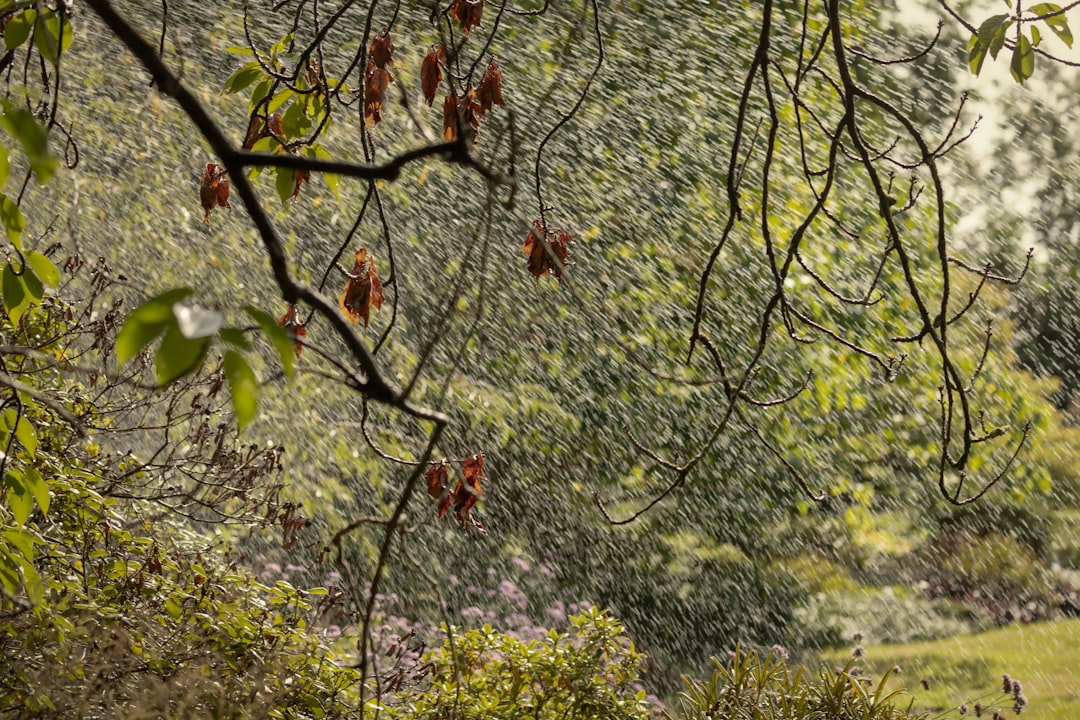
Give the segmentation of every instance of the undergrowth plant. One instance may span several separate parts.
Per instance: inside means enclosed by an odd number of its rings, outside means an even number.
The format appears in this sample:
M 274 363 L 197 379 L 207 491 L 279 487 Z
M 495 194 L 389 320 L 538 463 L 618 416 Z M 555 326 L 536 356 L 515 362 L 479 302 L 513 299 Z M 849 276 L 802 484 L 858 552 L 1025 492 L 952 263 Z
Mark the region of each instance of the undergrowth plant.
M 764 654 L 737 646 L 726 663 L 714 658 L 715 668 L 708 681 L 684 677 L 684 690 L 679 696 L 679 719 L 684 720 L 853 720 L 937 720 L 968 715 L 1003 720 L 1006 706 L 1018 715 L 1027 704 L 1020 682 L 1004 675 L 1001 691 L 936 714 L 915 709 L 915 698 L 903 689 L 890 687 L 890 680 L 901 671 L 895 665 L 876 680 L 858 664 L 863 653 L 861 645 L 853 649 L 851 659 L 842 667 L 831 668 L 822 664 L 816 675 L 789 665 L 784 650 L 775 648 Z

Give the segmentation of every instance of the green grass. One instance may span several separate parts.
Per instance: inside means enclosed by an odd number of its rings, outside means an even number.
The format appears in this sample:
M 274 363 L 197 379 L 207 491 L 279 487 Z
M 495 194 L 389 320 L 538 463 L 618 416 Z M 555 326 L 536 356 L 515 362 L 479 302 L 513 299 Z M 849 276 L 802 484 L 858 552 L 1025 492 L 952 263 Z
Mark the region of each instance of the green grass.
M 977 634 L 952 637 L 935 641 L 869 647 L 866 652 L 864 666 L 877 677 L 894 664 L 901 666 L 902 673 L 889 683 L 889 689 L 905 688 L 915 696 L 915 708 L 942 712 L 956 708 L 962 701 L 971 704 L 981 698 L 984 704 L 1000 698 L 1001 675 L 1006 673 L 1022 682 L 1028 705 L 1021 717 L 1027 720 L 1077 720 L 1080 716 L 1080 618 L 1062 621 L 1013 626 Z M 827 654 L 826 661 L 843 662 L 847 657 L 847 652 L 837 651 Z M 925 691 L 919 686 L 922 678 L 930 680 L 930 691 Z M 1012 718 L 1011 702 L 1005 708 Z

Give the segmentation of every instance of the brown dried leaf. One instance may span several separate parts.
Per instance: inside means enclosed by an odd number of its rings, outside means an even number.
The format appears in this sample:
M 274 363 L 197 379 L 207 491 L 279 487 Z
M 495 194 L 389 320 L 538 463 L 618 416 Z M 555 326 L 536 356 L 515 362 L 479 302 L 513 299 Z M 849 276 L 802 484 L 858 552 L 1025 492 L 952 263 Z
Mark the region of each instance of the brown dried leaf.
M 484 3 L 484 0 L 454 0 L 450 10 L 451 15 L 457 20 L 466 34 L 469 34 L 473 28 L 480 27 Z
M 496 61 L 493 57 L 485 71 L 477 90 L 477 98 L 481 113 L 485 114 L 491 110 L 492 106 L 503 106 L 504 102 L 502 94 L 502 73 Z
M 428 493 L 434 500 L 439 501 L 446 495 L 447 489 L 449 482 L 448 472 L 445 460 L 431 466 L 425 475 L 425 479 Z
M 448 143 L 457 140 L 458 136 L 458 127 L 459 121 L 457 113 L 457 104 L 455 98 L 451 95 L 447 95 L 444 100 L 443 111 L 444 138 Z
M 365 121 L 372 126 L 377 125 L 381 120 L 381 114 L 384 107 L 385 94 L 393 78 L 388 71 L 375 65 L 373 58 L 369 58 L 367 71 L 365 75 Z
M 366 327 L 368 327 L 371 308 L 379 309 L 384 299 L 380 279 L 377 277 L 375 263 L 365 247 L 355 252 L 355 263 L 339 299 L 339 305 L 345 316 L 352 324 L 357 325 L 362 318 Z
M 200 184 L 200 199 L 204 212 L 204 222 L 208 223 L 211 211 L 215 207 L 231 208 L 228 201 L 230 189 L 225 169 L 212 163 L 208 163 Z
M 454 508 L 456 516 L 461 525 L 462 529 L 466 528 L 470 519 L 470 512 L 482 492 L 481 480 L 487 481 L 483 471 L 484 463 L 484 457 L 481 453 L 468 458 L 464 463 L 462 473 L 462 479 L 458 484 L 454 493 Z
M 388 29 L 384 28 L 371 42 L 369 54 L 372 61 L 377 68 L 385 69 L 387 65 L 393 65 L 392 55 L 394 48 Z
M 303 347 L 303 341 L 306 337 L 306 327 L 299 313 L 297 305 L 290 304 L 285 314 L 276 323 L 285 329 L 293 338 L 294 349 L 298 358 L 301 355 Z
M 250 150 L 257 141 L 268 134 L 265 123 L 261 117 L 257 115 L 253 115 L 250 120 L 243 145 L 243 150 Z
M 425 99 L 431 108 L 442 80 L 442 71 L 441 66 L 445 61 L 445 53 L 444 48 L 440 45 L 431 50 L 425 57 L 422 64 L 421 72 L 422 88 Z
M 568 246 L 572 241 L 572 236 L 564 231 L 550 232 L 543 227 L 541 220 L 537 219 L 529 233 L 522 247 L 523 252 L 528 258 L 528 271 L 537 279 L 544 275 L 552 275 L 557 278 L 561 278 L 562 272 L 567 263 L 568 253 Z
M 269 117 L 267 124 L 267 130 L 269 133 L 283 142 L 286 140 L 282 126 L 282 117 L 280 113 L 275 113 Z

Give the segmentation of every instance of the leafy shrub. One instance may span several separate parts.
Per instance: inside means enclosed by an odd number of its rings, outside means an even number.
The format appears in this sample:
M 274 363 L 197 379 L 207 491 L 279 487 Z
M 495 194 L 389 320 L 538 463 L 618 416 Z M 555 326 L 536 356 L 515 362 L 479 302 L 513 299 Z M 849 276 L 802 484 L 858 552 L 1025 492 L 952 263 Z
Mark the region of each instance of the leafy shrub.
M 822 665 L 816 676 L 788 666 L 784 649 L 774 648 L 763 657 L 758 652 L 736 648 L 726 664 L 714 659 L 715 669 L 707 681 L 684 678 L 685 689 L 679 696 L 680 717 L 686 720 L 711 720 L 751 718 L 758 720 L 906 720 L 941 720 L 952 715 L 961 716 L 976 708 L 975 715 L 990 717 L 988 710 L 1011 705 L 1017 714 L 1028 704 L 1020 683 L 1006 675 L 995 700 L 988 695 L 979 703 L 956 705 L 954 710 L 935 714 L 912 710 L 913 702 L 903 689 L 889 689 L 890 680 L 898 670 L 895 666 L 876 681 L 857 664 L 863 648 L 856 647 L 845 667 L 831 668 Z M 1005 717 L 995 710 L 993 719 Z
M 356 672 L 339 666 L 310 628 L 325 588 L 307 592 L 285 583 L 261 585 L 190 527 L 189 520 L 278 523 L 278 450 L 241 445 L 220 415 L 221 403 L 214 400 L 214 376 L 203 374 L 159 392 L 139 390 L 151 384 L 138 375 L 117 381 L 86 367 L 77 377 L 56 371 L 88 353 L 108 354 L 111 319 L 98 324 L 74 321 L 75 313 L 57 299 L 38 297 L 13 320 L 9 303 L 0 317 L 0 332 L 29 344 L 4 348 L 4 378 L 14 392 L 0 396 L 0 469 L 6 491 L 0 501 L 0 714 L 15 717 L 109 718 L 120 717 L 339 717 L 351 714 Z M 131 451 L 157 431 L 178 446 L 141 460 Z
M 821 640 L 816 646 L 839 646 L 856 632 L 862 632 L 868 640 L 877 643 L 901 643 L 923 640 L 931 640 L 974 631 L 981 627 L 978 616 L 961 605 L 942 599 L 926 599 L 900 588 L 867 588 L 837 593 L 817 593 L 795 612 L 800 626 L 816 629 Z M 813 641 L 806 644 L 814 647 Z
M 386 717 L 396 720 L 434 720 L 451 716 L 460 720 L 493 718 L 543 720 L 631 720 L 649 715 L 644 691 L 636 685 L 643 656 L 635 651 L 618 621 L 594 608 L 582 615 L 570 618 L 573 631 L 564 635 L 552 630 L 546 639 L 526 642 L 506 634 L 494 632 L 490 627 L 466 631 L 451 627 L 443 644 L 422 656 L 408 677 L 397 675 L 398 691 L 382 699 Z
M 1032 549 L 1012 537 L 995 533 L 977 536 L 962 532 L 940 536 L 925 555 L 925 570 L 931 594 L 963 601 L 980 607 L 996 622 L 1004 622 L 1021 618 L 1031 620 L 1044 618 L 1053 609 L 1055 602 L 1050 573 Z

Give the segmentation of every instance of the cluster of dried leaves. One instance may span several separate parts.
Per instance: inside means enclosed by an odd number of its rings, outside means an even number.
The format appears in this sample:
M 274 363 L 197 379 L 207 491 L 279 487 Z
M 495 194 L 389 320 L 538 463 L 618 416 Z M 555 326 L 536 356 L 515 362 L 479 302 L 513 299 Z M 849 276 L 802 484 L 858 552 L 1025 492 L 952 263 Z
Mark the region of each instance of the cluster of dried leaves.
M 528 257 L 528 269 L 535 279 L 545 275 L 551 275 L 560 280 L 562 273 L 568 263 L 568 245 L 574 241 L 570 234 L 560 229 L 549 230 L 541 219 L 536 219 L 522 247 L 522 251 Z
M 470 526 L 474 527 L 482 533 L 486 532 L 481 524 L 471 516 L 471 511 L 482 492 L 481 480 L 487 481 L 484 472 L 484 455 L 480 453 L 467 458 L 462 465 L 461 475 L 452 491 L 450 488 L 449 461 L 445 459 L 432 464 L 425 476 L 428 494 L 437 502 L 438 517 L 442 518 L 452 507 L 462 530 L 466 530 Z
M 216 207 L 231 208 L 228 200 L 230 192 L 230 188 L 225 169 L 213 163 L 209 163 L 201 180 L 200 189 L 200 196 L 201 204 L 204 210 L 204 222 L 208 224 L 211 211 Z
M 471 30 L 480 27 L 484 4 L 484 0 L 455 0 L 450 8 L 450 14 L 460 25 L 465 33 L 469 34 Z
M 502 92 L 502 73 L 496 60 L 491 58 L 479 84 L 475 89 L 467 84 L 460 94 L 446 94 L 443 105 L 443 135 L 445 140 L 453 141 L 462 136 L 462 130 L 467 127 L 469 131 L 469 137 L 475 141 L 479 136 L 479 124 L 494 106 L 504 106 Z M 432 106 L 442 74 L 440 65 L 445 63 L 445 50 L 440 46 L 431 51 L 425 59 L 422 69 L 422 83 L 427 103 Z
M 384 301 L 381 282 L 378 277 L 374 258 L 365 247 L 355 251 L 355 265 L 348 274 L 346 284 L 339 298 L 339 305 L 346 318 L 354 325 L 358 325 L 363 318 L 365 328 L 368 327 L 371 308 L 379 309 Z
M 393 65 L 392 55 L 394 50 L 394 46 L 388 29 L 384 28 L 372 41 L 369 50 L 367 65 L 365 72 L 365 121 L 372 126 L 377 125 L 381 121 L 388 87 L 395 80 L 386 68 Z

